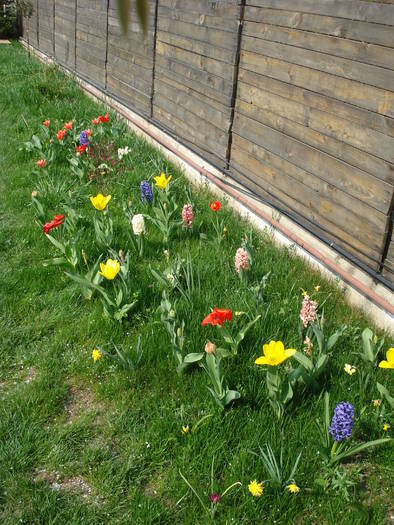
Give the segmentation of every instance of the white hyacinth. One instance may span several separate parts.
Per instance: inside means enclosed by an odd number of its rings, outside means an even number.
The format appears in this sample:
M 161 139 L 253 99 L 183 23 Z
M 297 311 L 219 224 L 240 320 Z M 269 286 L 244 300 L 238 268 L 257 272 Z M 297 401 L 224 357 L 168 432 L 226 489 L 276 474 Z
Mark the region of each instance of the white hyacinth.
M 130 150 L 127 146 L 124 148 L 118 148 L 118 156 L 119 160 L 122 160 L 123 156 L 127 155 L 130 151 Z
M 145 233 L 145 227 L 144 216 L 141 214 L 137 214 L 132 217 L 132 221 L 131 222 L 134 234 L 138 236 Z

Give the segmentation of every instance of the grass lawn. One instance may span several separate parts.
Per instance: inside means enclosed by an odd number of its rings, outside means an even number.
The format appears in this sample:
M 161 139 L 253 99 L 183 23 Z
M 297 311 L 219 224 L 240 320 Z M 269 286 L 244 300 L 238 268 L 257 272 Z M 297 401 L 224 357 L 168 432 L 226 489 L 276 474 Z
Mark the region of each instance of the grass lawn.
M 387 400 L 374 409 L 373 400 L 382 398 L 375 385 L 377 381 L 393 392 L 393 371 L 376 367 L 392 343 L 387 336 L 368 377 L 362 357 L 362 331 L 373 323 L 346 304 L 341 289 L 311 269 L 290 250 L 273 246 L 268 232 L 259 234 L 232 212 L 225 202 L 217 213 L 208 206 L 214 198 L 205 188 L 191 188 L 180 172 L 156 151 L 131 133 L 110 114 L 110 122 L 93 126 L 91 120 L 107 110 L 85 97 L 73 81 L 31 59 L 17 43 L 0 48 L 0 153 L 1 161 L 0 196 L 0 521 L 3 525 L 28 524 L 161 524 L 210 524 L 212 510 L 215 524 L 387 524 L 392 517 L 392 442 L 366 450 L 329 467 L 318 450 L 319 436 L 314 420 L 323 417 L 324 391 L 330 392 L 330 420 L 336 404 L 344 400 L 354 405 L 353 444 L 390 436 L 392 429 L 383 430 L 391 415 Z M 346 323 L 346 327 L 314 389 L 297 380 L 293 385 L 294 395 L 279 419 L 267 397 L 266 370 L 279 370 L 283 382 L 299 365 L 293 356 L 276 368 L 255 365 L 265 343 L 278 339 L 305 356 L 299 316 L 304 289 L 316 299 L 326 319 L 324 331 L 329 336 Z M 70 268 L 42 264 L 60 254 L 42 231 L 42 224 L 58 214 L 66 214 L 66 224 L 49 232 L 54 239 L 65 240 L 74 227 L 79 273 L 98 260 L 120 259 L 130 251 L 130 270 L 124 281 L 139 301 L 122 322 L 104 316 L 100 289 L 109 292 L 121 282 L 119 274 L 112 282 L 102 279 L 89 301 L 82 297 L 80 286 L 64 274 Z M 237 356 L 222 358 L 223 382 L 242 396 L 221 411 L 207 387 L 213 387 L 203 367 L 193 366 L 178 374 L 170 337 L 161 317 L 175 330 L 176 345 L 184 337 L 182 355 L 203 352 L 202 364 L 209 363 L 203 348 L 208 340 L 225 348 L 220 327 L 200 324 L 215 306 L 232 310 L 234 318 L 223 327 L 234 332 L 261 314 L 240 344 Z M 170 192 L 178 205 L 177 220 L 185 203 L 192 203 L 195 218 L 191 230 L 177 226 L 168 244 L 152 222 L 145 218 L 147 231 L 143 256 L 133 249 L 133 230 L 125 217 L 124 205 L 134 213 L 152 214 L 152 207 L 140 201 L 140 181 L 152 181 L 162 172 L 171 177 Z M 67 159 L 70 155 L 83 164 L 84 152 L 77 158 L 68 134 L 62 147 L 54 134 L 71 120 L 74 128 L 92 127 L 92 140 L 103 130 L 103 140 L 117 148 L 128 146 L 130 150 L 109 174 L 77 179 Z M 107 206 L 113 221 L 112 251 L 101 247 L 93 227 L 94 220 L 107 224 L 108 215 L 94 209 L 89 198 L 99 192 L 113 196 Z M 55 140 L 45 168 L 37 168 L 38 151 L 28 152 L 22 147 L 35 134 L 44 138 L 43 120 L 50 119 L 49 136 Z M 283 486 L 275 486 L 258 451 L 270 444 L 277 458 L 283 448 Z M 234 269 L 234 257 L 247 233 L 252 262 L 242 281 Z M 178 289 L 166 268 L 182 257 Z M 254 497 L 247 487 L 254 480 L 265 483 L 262 496 Z M 164 287 L 172 306 L 166 314 L 159 311 Z M 31 191 L 38 191 L 35 202 L 43 206 L 44 221 L 32 204 Z M 115 347 L 131 360 L 124 366 L 115 357 Z M 296 473 L 289 479 L 291 468 L 299 453 L 303 452 Z M 184 272 L 193 267 L 193 282 L 187 287 Z M 286 489 L 286 480 L 301 488 L 297 495 Z M 346 362 L 358 368 L 352 376 L 343 372 Z M 154 186 L 156 206 L 165 193 Z M 99 349 L 103 356 L 94 363 L 92 349 Z M 210 503 L 209 495 L 219 493 L 220 503 Z M 317 342 L 311 331 L 312 354 L 317 351 Z M 223 221 L 215 234 L 215 220 Z M 201 497 L 200 502 L 183 477 Z M 238 482 L 226 495 L 226 487 Z M 151 271 L 163 276 L 161 283 Z

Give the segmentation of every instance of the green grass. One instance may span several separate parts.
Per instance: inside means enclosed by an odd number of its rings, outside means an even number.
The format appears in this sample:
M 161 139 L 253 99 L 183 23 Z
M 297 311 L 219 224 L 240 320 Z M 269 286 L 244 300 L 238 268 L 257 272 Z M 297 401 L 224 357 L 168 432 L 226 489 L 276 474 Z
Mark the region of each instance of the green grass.
M 201 293 L 193 296 L 193 309 L 179 301 L 179 309 L 186 321 L 187 352 L 200 352 L 208 338 L 215 340 L 216 330 L 199 326 L 202 319 L 215 305 L 262 315 L 262 320 L 248 334 L 237 357 L 225 365 L 227 383 L 242 392 L 242 400 L 223 413 L 217 411 L 207 389 L 207 377 L 198 369 L 178 377 L 171 357 L 170 343 L 156 310 L 162 297 L 148 267 L 165 269 L 164 246 L 151 226 L 148 232 L 146 257 L 142 260 L 133 259 L 133 285 L 142 291 L 138 309 L 122 325 L 103 318 L 100 301 L 82 302 L 79 291 L 58 268 L 41 264 L 56 254 L 35 220 L 30 193 L 37 188 L 38 178 L 33 174 L 36 158 L 18 148 L 38 130 L 45 117 L 59 125 L 71 119 L 88 122 L 104 109 L 85 97 L 75 84 L 57 71 L 30 60 L 18 44 L 0 47 L 0 143 L 1 161 L 0 194 L 0 518 L 1 524 L 134 524 L 206 524 L 207 517 L 179 475 L 180 470 L 206 499 L 210 492 L 210 467 L 215 457 L 215 493 L 240 480 L 243 486 L 221 500 L 216 518 L 217 524 L 303 523 L 352 524 L 359 523 L 387 524 L 392 490 L 392 447 L 384 446 L 362 454 L 345 466 L 350 475 L 359 467 L 363 475 L 351 489 L 348 503 L 339 491 L 324 492 L 313 483 L 324 471 L 316 451 L 317 433 L 312 420 L 321 415 L 322 399 L 300 389 L 283 423 L 286 457 L 294 460 L 300 450 L 304 451 L 296 480 L 302 491 L 296 496 L 275 493 L 267 484 L 262 498 L 254 499 L 246 488 L 251 479 L 266 480 L 264 465 L 249 452 L 270 441 L 277 454 L 282 430 L 267 401 L 264 374 L 253 364 L 265 341 L 281 339 L 290 347 L 302 348 L 297 328 L 302 292 L 320 284 L 319 301 L 324 300 L 328 331 L 345 322 L 349 327 L 334 354 L 324 385 L 330 391 L 332 407 L 342 399 L 354 403 L 356 412 L 355 437 L 361 441 L 382 437 L 381 422 L 373 425 L 366 415 L 360 417 L 360 390 L 356 374 L 350 378 L 342 370 L 347 361 L 359 367 L 360 332 L 372 322 L 346 304 L 341 290 L 310 268 L 289 249 L 274 247 L 268 233 L 253 233 L 254 261 L 249 282 L 256 282 L 271 271 L 261 302 L 256 301 L 249 287 L 241 285 L 233 267 L 234 254 L 249 226 L 224 205 L 222 212 L 229 235 L 221 246 L 179 233 L 170 244 L 170 254 L 191 252 L 195 270 L 201 274 Z M 172 175 L 180 206 L 187 201 L 188 182 L 159 153 L 132 134 L 115 138 L 116 147 L 128 145 L 132 150 L 123 173 L 109 180 L 105 189 L 112 194 L 111 211 L 116 229 L 114 249 L 127 251 L 127 227 L 121 207 L 128 200 L 140 212 L 139 183 L 164 171 Z M 126 373 L 105 358 L 93 365 L 92 348 L 134 347 L 140 335 L 145 354 L 137 371 Z M 94 183 L 88 186 L 73 185 L 73 202 L 85 219 L 87 241 L 84 246 L 90 261 L 99 253 L 89 228 L 94 212 L 87 198 L 97 190 Z M 193 189 L 196 231 L 210 236 L 212 212 L 207 208 L 211 197 L 204 188 Z M 47 196 L 49 214 L 61 212 L 65 200 L 60 192 Z M 204 415 L 210 415 L 196 431 L 182 436 L 181 425 L 195 425 Z M 392 390 L 390 371 L 377 370 L 377 379 Z M 68 489 L 75 478 L 85 481 L 92 492 Z M 59 162 L 59 179 L 71 180 L 68 166 Z M 379 395 L 373 390 L 363 392 L 368 402 Z

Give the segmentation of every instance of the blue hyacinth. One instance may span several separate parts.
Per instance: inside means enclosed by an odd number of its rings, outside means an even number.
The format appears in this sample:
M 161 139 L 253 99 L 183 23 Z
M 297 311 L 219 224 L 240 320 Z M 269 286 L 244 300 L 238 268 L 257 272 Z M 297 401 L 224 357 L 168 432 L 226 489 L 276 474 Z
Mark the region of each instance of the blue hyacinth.
M 88 134 L 86 130 L 82 130 L 80 134 L 80 145 L 88 147 L 89 145 L 89 143 Z
M 145 203 L 145 199 L 147 200 L 149 204 L 152 202 L 153 198 L 153 192 L 151 187 L 148 181 L 145 180 L 140 183 L 140 187 L 141 197 L 142 203 Z
M 353 428 L 354 420 L 354 409 L 353 405 L 347 402 L 340 402 L 335 408 L 329 431 L 335 441 L 342 441 L 343 439 L 347 439 L 351 437 Z

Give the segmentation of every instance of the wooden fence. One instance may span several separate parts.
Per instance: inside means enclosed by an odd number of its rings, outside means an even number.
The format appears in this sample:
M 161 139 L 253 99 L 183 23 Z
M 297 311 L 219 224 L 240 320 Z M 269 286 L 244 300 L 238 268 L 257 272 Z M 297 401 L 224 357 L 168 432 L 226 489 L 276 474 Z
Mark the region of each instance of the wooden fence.
M 252 191 L 339 249 L 343 250 L 390 283 L 394 283 L 394 241 L 392 237 L 394 134 L 394 4 L 356 0 L 148 0 L 150 13 L 148 31 L 144 38 L 133 9 L 127 38 L 122 37 L 116 9 L 116 0 L 33 0 L 34 15 L 24 23 L 24 37 L 29 43 L 129 107 L 164 127 L 203 157 L 228 172 Z

